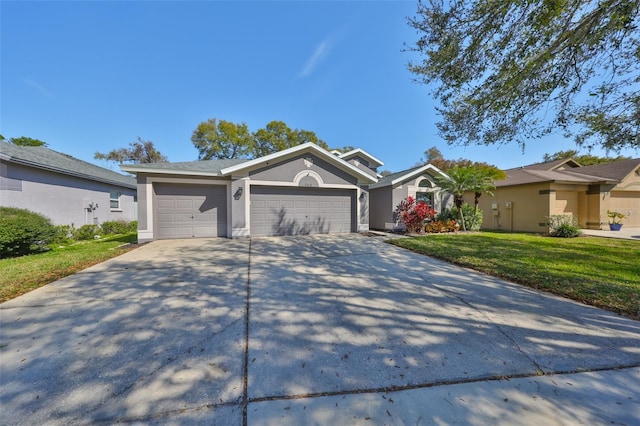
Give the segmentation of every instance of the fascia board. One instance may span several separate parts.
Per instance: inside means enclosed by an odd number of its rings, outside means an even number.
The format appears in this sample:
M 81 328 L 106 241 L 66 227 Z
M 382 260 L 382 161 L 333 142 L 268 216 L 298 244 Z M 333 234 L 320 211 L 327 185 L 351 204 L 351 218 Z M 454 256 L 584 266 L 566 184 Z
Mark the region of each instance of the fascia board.
M 444 178 L 448 179 L 450 177 L 438 168 L 430 164 L 427 164 L 421 168 L 413 171 L 397 178 L 391 181 L 389 185 L 394 186 L 399 183 L 405 180 L 412 178 L 413 176 L 417 176 L 423 173 L 428 170 L 433 170 Z

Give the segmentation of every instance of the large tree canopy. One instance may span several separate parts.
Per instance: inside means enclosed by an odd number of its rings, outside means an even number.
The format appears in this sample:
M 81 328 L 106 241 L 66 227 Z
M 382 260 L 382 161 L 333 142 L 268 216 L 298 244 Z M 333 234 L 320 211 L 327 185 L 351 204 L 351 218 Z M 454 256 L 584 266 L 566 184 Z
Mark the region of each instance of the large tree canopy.
M 455 0 L 419 1 L 417 15 L 408 22 L 418 33 L 418 41 L 408 49 L 421 54 L 421 60 L 409 63 L 409 68 L 421 83 L 433 85 L 435 94 L 441 105 L 437 108 L 443 119 L 438 124 L 439 133 L 450 143 L 487 144 L 517 142 L 523 146 L 528 139 L 540 137 L 560 128 L 567 137 L 573 136 L 578 144 L 588 146 L 599 145 L 607 149 L 640 148 L 640 3 L 636 0 L 543 0 L 533 1 L 507 0 L 485 1 Z
M 191 139 L 194 145 L 199 150 L 199 160 L 216 159 L 243 158 L 256 158 L 270 154 L 308 142 L 312 142 L 327 150 L 329 146 L 312 131 L 289 128 L 287 124 L 281 121 L 271 121 L 265 127 L 254 132 L 250 132 L 247 125 L 243 123 L 238 124 L 213 118 L 199 124 L 194 131 Z
M 139 164 L 150 163 L 155 163 L 168 162 L 167 158 L 156 149 L 152 141 L 146 141 L 138 137 L 138 140 L 129 144 L 129 148 L 121 148 L 113 150 L 105 154 L 97 152 L 93 155 L 95 159 L 102 159 L 116 162 L 120 164 L 127 163 Z
M 253 148 L 253 140 L 247 125 L 244 123 L 236 124 L 228 121 L 212 118 L 199 124 L 193 132 L 191 139 L 199 154 L 199 160 L 221 159 L 244 158 L 248 157 L 252 154 Z

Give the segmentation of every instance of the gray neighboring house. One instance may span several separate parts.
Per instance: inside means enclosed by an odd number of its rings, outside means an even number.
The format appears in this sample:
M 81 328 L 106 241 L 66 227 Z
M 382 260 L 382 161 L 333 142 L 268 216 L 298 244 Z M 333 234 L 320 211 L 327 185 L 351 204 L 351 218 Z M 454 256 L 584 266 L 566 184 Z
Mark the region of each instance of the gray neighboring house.
M 41 214 L 51 219 L 54 224 L 80 226 L 87 224 L 98 224 L 108 221 L 121 220 L 132 221 L 137 219 L 136 196 L 136 182 L 134 178 L 89 163 L 44 147 L 19 146 L 5 142 L 0 142 L 0 206 L 28 209 Z
M 385 176 L 369 187 L 370 195 L 370 225 L 371 229 L 388 230 L 397 230 L 404 229 L 404 225 L 398 222 L 394 212 L 399 203 L 406 197 L 411 196 L 417 200 L 425 202 L 438 212 L 450 207 L 452 203 L 452 197 L 447 193 L 442 192 L 436 183 L 435 177 L 448 177 L 445 173 L 431 164 L 427 164 Z
M 122 170 L 137 174 L 138 200 L 138 237 L 140 241 L 159 239 L 204 237 L 242 237 L 356 232 L 369 229 L 369 186 L 377 181 L 376 165 L 380 162 L 362 150 L 336 155 L 325 150 L 312 143 L 305 144 L 252 160 L 239 159 L 132 165 L 121 166 Z

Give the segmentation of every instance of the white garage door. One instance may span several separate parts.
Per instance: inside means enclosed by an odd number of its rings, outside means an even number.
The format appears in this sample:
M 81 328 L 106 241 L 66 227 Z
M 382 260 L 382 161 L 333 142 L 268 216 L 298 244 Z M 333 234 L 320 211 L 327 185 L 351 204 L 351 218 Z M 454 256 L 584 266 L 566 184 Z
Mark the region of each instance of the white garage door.
M 351 190 L 308 188 L 282 188 L 253 186 L 251 190 L 251 226 L 251 236 L 291 235 L 299 235 L 325 233 L 346 233 L 354 231 L 355 213 L 355 191 Z
M 154 187 L 155 235 L 159 239 L 207 237 L 217 237 L 226 236 L 227 220 L 226 186 L 198 185 L 171 184 L 165 183 L 155 183 Z

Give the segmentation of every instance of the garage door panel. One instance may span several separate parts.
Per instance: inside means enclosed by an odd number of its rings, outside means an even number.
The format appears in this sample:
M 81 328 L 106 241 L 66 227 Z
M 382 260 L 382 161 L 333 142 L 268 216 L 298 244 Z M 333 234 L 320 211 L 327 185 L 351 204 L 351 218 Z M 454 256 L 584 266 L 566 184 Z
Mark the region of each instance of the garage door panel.
M 214 185 L 191 185 L 154 183 L 156 228 L 157 238 L 161 239 L 176 238 L 209 237 L 226 236 L 227 221 L 226 214 L 226 186 Z
M 252 187 L 250 212 L 251 222 L 251 234 L 255 236 L 262 235 L 297 235 L 325 233 L 350 232 L 354 230 L 354 221 L 355 191 L 313 188 Z

